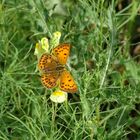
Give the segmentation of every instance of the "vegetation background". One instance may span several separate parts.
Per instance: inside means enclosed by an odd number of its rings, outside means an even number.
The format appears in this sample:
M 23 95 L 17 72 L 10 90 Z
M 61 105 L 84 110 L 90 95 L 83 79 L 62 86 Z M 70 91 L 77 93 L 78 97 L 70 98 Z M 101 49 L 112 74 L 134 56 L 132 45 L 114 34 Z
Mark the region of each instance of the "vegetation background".
M 0 139 L 5 140 L 92 140 L 140 140 L 140 44 L 140 7 L 139 0 L 77 0 L 1 0 L 0 5 Z M 62 104 L 58 104 L 58 106 L 51 102 L 49 98 L 51 91 L 47 90 L 41 85 L 39 73 L 35 71 L 37 62 L 34 52 L 35 43 L 43 37 L 52 37 L 52 33 L 56 31 L 61 31 L 62 35 L 61 42 L 69 42 L 73 47 L 71 51 L 70 60 L 71 71 L 75 79 L 78 84 L 79 92 L 73 95 L 69 94 L 68 105 Z

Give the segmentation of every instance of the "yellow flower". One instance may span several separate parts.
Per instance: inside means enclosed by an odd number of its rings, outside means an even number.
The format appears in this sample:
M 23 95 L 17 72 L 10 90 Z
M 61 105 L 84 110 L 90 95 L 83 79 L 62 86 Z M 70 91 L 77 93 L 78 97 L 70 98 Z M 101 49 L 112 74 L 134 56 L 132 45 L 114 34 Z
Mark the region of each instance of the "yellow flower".
M 59 90 L 58 90 L 54 92 L 53 92 L 50 97 L 51 100 L 56 103 L 61 103 L 67 100 L 67 93 L 63 91 Z
M 42 40 L 40 41 L 37 43 L 36 43 L 34 55 L 36 55 L 38 59 L 42 56 L 41 55 L 48 52 L 49 46 L 48 39 L 44 37 L 45 38 L 40 39 Z
M 45 37 L 41 39 L 41 44 L 43 49 L 47 52 L 48 52 L 49 47 L 48 38 Z
M 59 45 L 61 34 L 61 32 L 57 31 L 55 32 L 54 32 L 52 37 L 50 41 L 50 45 L 51 49 L 57 46 L 58 45 Z
M 39 49 L 41 49 L 41 45 L 38 43 L 36 43 L 35 48 L 34 55 L 37 55 L 39 53 Z
M 54 38 L 59 40 L 61 36 L 61 32 L 57 31 L 53 33 L 53 36 Z

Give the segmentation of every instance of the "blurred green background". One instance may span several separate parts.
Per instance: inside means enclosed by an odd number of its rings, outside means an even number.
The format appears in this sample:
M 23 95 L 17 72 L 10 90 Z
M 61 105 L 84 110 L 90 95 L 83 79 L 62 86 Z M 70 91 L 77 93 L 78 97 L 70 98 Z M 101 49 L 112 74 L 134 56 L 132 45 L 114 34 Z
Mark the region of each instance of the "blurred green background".
M 18 0 L 1 0 L 0 5 L 0 139 L 3 140 L 121 140 L 140 140 L 140 43 L 140 2 L 135 0 L 94 0 Z M 51 38 L 54 31 L 60 31 L 62 35 L 60 43 L 68 42 L 72 45 L 71 54 L 69 60 L 71 72 L 78 85 L 78 93 L 73 95 L 69 94 L 68 104 L 65 103 L 56 105 L 50 101 L 49 96 L 52 91 L 44 88 L 40 81 L 40 75 L 36 70 L 37 60 L 34 54 L 35 44 L 43 37 Z

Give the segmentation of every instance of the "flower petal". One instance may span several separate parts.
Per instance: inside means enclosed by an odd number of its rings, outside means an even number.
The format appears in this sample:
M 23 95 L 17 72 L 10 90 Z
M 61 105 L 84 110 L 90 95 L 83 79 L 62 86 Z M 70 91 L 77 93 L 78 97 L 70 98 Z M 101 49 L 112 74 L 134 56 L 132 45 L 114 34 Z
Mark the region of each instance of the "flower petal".
M 54 92 L 53 92 L 50 97 L 51 100 L 56 103 L 61 103 L 67 100 L 67 93 L 63 91 L 59 90 Z
M 41 39 L 41 44 L 43 49 L 47 52 L 48 52 L 49 47 L 48 38 L 44 37 Z
M 50 41 L 50 45 L 52 49 L 53 48 L 57 46 L 58 45 L 59 45 L 61 34 L 61 32 L 57 31 L 55 32 L 54 32 L 52 37 Z

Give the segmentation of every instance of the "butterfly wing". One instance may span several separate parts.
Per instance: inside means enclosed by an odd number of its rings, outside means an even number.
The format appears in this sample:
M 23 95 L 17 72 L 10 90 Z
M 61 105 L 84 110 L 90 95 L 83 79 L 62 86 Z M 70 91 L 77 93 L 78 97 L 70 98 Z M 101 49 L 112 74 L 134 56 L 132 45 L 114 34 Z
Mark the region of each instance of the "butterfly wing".
M 48 72 L 48 73 L 55 70 L 56 68 L 56 66 L 57 68 L 59 64 L 55 56 L 48 54 L 43 54 L 40 59 L 39 62 L 38 67 L 40 68 L 38 69 L 44 72 Z
M 65 44 L 61 44 L 57 46 L 57 47 L 53 49 L 52 53 L 56 56 L 60 64 L 65 65 L 67 61 L 70 51 L 70 44 L 64 43 Z
M 69 93 L 76 93 L 78 89 L 77 90 L 77 86 L 71 74 L 66 70 L 65 70 L 61 73 L 60 80 L 60 89 Z
M 44 86 L 48 88 L 52 88 L 56 86 L 57 85 L 57 81 L 58 79 L 60 74 L 56 72 L 57 73 L 53 72 L 55 73 L 43 74 L 41 77 L 41 81 Z

